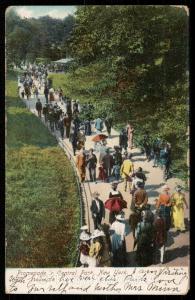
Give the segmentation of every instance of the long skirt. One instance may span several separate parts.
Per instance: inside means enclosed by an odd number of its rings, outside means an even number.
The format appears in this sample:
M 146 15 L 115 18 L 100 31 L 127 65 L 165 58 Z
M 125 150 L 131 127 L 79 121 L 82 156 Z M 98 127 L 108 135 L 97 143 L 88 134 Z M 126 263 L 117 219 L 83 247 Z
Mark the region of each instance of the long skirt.
M 142 267 L 144 266 L 148 266 L 152 264 L 153 260 L 153 249 L 150 242 L 144 244 L 140 244 L 138 241 L 136 255 L 136 259 L 138 266 Z
M 173 208 L 172 215 L 173 221 L 173 225 L 176 229 L 181 230 L 185 230 L 184 215 L 184 208 L 182 207 L 177 207 L 176 204 Z
M 84 179 L 85 181 L 86 171 L 85 167 L 81 167 L 77 170 L 79 171 L 80 178 L 83 183 Z
M 112 263 L 114 267 L 125 267 L 126 261 L 125 256 L 126 250 L 125 241 L 121 241 L 121 236 L 115 233 L 112 236 L 112 241 L 111 241 L 113 257 L 113 263 Z

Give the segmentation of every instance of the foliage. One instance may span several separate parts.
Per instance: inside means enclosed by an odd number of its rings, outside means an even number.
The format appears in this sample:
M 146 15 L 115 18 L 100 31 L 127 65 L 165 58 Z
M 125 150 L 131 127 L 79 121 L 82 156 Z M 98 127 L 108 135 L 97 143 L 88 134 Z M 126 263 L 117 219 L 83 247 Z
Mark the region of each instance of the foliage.
M 17 95 L 17 83 L 13 73 L 10 79 L 9 74 L 6 83 L 7 136 L 6 141 L 7 148 L 6 155 L 6 237 L 7 241 L 6 258 L 6 267 L 73 267 L 77 256 L 77 237 L 79 233 L 80 222 L 80 209 L 78 199 L 78 192 L 76 184 L 76 179 L 69 160 L 57 144 L 55 139 L 38 119 L 26 109 Z
M 8 64 L 13 63 L 17 65 L 24 61 L 34 62 L 37 57 L 41 57 L 45 58 L 50 61 L 55 60 L 66 57 L 66 42 L 71 32 L 72 28 L 74 24 L 74 17 L 70 15 L 62 20 L 58 19 L 54 19 L 48 16 L 37 18 L 21 19 L 16 13 L 13 9 L 9 9 L 6 13 L 6 58 Z
M 185 169 L 186 161 L 186 155 L 188 144 L 185 140 L 188 122 L 187 105 L 187 100 L 189 96 L 188 81 L 188 17 L 184 9 L 168 6 L 141 5 L 97 6 L 92 6 L 77 7 L 75 25 L 69 41 L 69 52 L 77 64 L 73 70 L 63 75 L 52 75 L 56 87 L 59 81 L 65 92 L 69 97 L 79 99 L 82 103 L 90 102 L 95 105 L 95 112 L 94 117 L 100 115 L 104 117 L 109 113 L 117 124 L 124 126 L 129 119 L 135 128 L 138 140 L 143 135 L 145 130 L 149 131 L 154 137 L 159 136 L 172 144 L 173 154 L 173 166 L 177 161 L 180 171 Z

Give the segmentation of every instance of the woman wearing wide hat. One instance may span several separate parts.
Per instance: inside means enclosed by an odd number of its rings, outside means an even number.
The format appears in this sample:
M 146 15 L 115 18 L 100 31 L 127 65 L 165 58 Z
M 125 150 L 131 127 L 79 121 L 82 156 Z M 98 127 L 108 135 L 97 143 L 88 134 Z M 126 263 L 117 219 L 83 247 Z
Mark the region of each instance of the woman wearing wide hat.
M 113 183 L 112 181 L 111 188 L 112 188 L 109 194 L 109 199 L 107 199 L 104 205 L 105 207 L 106 208 L 110 210 L 109 219 L 109 223 L 111 224 L 113 223 L 115 219 L 115 215 L 121 211 L 122 209 L 127 207 L 127 202 L 124 200 L 122 195 L 120 191 L 117 190 L 118 184 L 117 180 L 116 182 L 115 180 Z
M 89 263 L 89 256 L 90 244 L 90 240 L 91 238 L 89 234 L 83 231 L 82 231 L 80 235 L 80 242 L 79 246 L 80 256 L 80 262 L 83 267 L 88 267 Z
M 91 238 L 91 243 L 89 253 L 89 267 L 94 267 L 99 266 L 102 256 L 102 246 L 101 237 L 105 236 L 104 232 L 101 230 L 97 229 L 92 233 Z
M 175 228 L 180 231 L 185 231 L 184 214 L 184 203 L 187 209 L 188 207 L 184 193 L 180 192 L 182 191 L 182 187 L 178 185 L 175 189 L 177 191 L 171 196 L 172 208 L 172 216 L 173 224 L 174 228 Z

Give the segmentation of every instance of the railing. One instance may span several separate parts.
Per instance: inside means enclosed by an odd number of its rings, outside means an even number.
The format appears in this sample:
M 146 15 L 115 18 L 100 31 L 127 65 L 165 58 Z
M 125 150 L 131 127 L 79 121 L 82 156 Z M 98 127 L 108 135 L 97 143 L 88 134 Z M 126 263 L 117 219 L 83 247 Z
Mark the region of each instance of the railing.
M 78 178 L 77 168 L 76 167 L 72 154 L 68 148 L 68 145 L 67 145 L 61 141 L 57 135 L 53 132 L 51 130 L 45 123 L 41 118 L 42 123 L 47 127 L 50 132 L 56 139 L 61 148 L 63 149 L 66 154 L 66 155 L 70 160 L 71 164 L 73 168 L 74 173 L 77 184 L 78 191 L 79 195 L 80 215 L 80 227 L 84 224 L 85 216 L 84 206 L 84 202 L 86 202 L 87 209 L 86 214 L 87 212 L 87 219 L 89 227 L 90 228 L 89 208 L 89 204 L 88 203 L 86 190 L 84 184 L 82 184 L 83 191 L 85 195 L 85 200 L 83 197 L 82 193 L 81 184 Z M 79 263 L 79 257 L 80 253 L 78 252 L 77 258 L 75 263 L 75 267 L 77 267 Z M 30 107 L 28 107 L 28 101 L 30 100 L 22 99 L 23 103 L 25 104 L 28 109 L 30 109 Z M 78 236 L 77 247 L 78 249 L 79 243 L 79 238 Z M 88 187 L 91 195 L 91 193 L 89 183 L 88 182 Z

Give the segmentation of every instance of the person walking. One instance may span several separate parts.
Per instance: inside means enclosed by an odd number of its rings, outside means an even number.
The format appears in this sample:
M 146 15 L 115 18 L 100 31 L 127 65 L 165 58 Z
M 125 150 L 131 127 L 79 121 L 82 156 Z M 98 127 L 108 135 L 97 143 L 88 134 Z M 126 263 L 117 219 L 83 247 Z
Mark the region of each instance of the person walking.
M 101 161 L 99 168 L 98 167 L 99 172 L 98 179 L 102 181 L 102 182 L 106 182 L 107 180 L 107 178 L 106 173 L 104 169 L 103 163 Z
M 103 127 L 103 122 L 101 118 L 98 117 L 95 121 L 95 128 L 97 131 L 98 132 L 102 132 L 104 125 Z
M 112 224 L 110 228 L 111 247 L 112 255 L 112 266 L 115 267 L 125 267 L 126 263 L 126 256 L 125 258 L 126 251 L 125 238 L 126 234 L 126 230 L 124 213 L 122 212 L 116 216 L 116 219 Z
M 114 163 L 112 155 L 111 156 L 110 152 L 108 148 L 106 151 L 106 153 L 103 157 L 102 160 L 103 164 L 106 174 L 106 176 L 109 182 L 109 178 L 111 175 L 112 168 Z
M 113 176 L 115 181 L 119 181 L 120 179 L 120 165 L 118 164 L 114 164 L 112 171 L 112 176 Z
M 42 112 L 42 104 L 39 98 L 38 97 L 38 101 L 36 103 L 36 108 L 38 115 L 39 118 L 41 118 Z
M 64 118 L 62 114 L 60 117 L 60 119 L 58 123 L 58 127 L 60 131 L 61 137 L 63 140 L 64 138 Z
M 147 131 L 146 134 L 145 134 L 143 139 L 142 146 L 143 146 L 147 161 L 149 162 L 151 159 L 151 155 L 152 149 L 150 137 Z
M 45 85 L 44 92 L 45 97 L 46 101 L 47 105 L 48 103 L 48 101 L 49 89 L 47 85 Z
M 171 204 L 172 206 L 171 200 L 171 196 L 169 192 L 170 188 L 166 185 L 165 184 L 162 188 L 162 192 L 159 196 L 159 200 L 158 198 L 156 204 L 156 209 L 160 209 L 159 210 L 165 221 L 166 225 L 166 231 L 168 231 L 170 229 L 171 225 Z
M 71 123 L 71 119 L 68 115 L 67 112 L 64 117 L 64 125 L 66 129 L 66 138 L 69 138 L 70 136 L 70 131 Z
M 122 202 L 124 201 L 123 197 L 121 193 L 118 189 L 118 183 L 117 181 L 113 181 L 111 185 L 111 189 L 109 193 L 109 199 L 114 198 L 118 198 L 122 200 L 118 202 Z M 109 222 L 111 225 L 114 221 L 116 216 L 116 211 L 113 211 L 113 209 L 111 209 L 109 215 Z M 121 205 L 120 210 L 122 210 L 124 208 L 123 205 L 124 204 L 119 204 Z
M 82 148 L 76 158 L 76 166 L 78 169 L 80 177 L 81 182 L 84 182 L 85 181 L 86 171 L 86 156 L 83 149 Z
M 141 212 L 141 222 L 138 223 L 135 232 L 135 237 L 137 245 L 136 256 L 136 260 L 139 267 L 143 267 L 151 265 L 153 261 L 153 249 L 154 233 L 154 229 L 153 225 L 151 221 L 151 218 L 147 210 L 145 210 Z
M 130 193 L 131 190 L 131 178 L 130 178 L 132 175 L 134 171 L 134 167 L 132 162 L 131 160 L 132 156 L 130 153 L 127 158 L 123 161 L 122 166 L 121 164 L 120 174 L 124 181 L 124 191 L 127 191 L 127 185 Z
M 93 198 L 90 209 L 91 211 L 94 224 L 94 229 L 97 229 L 101 224 L 103 218 L 105 218 L 105 210 L 104 206 L 103 201 L 99 199 L 100 194 L 96 191 L 92 194 L 92 196 Z
M 186 201 L 184 193 L 180 192 L 182 191 L 182 187 L 179 185 L 175 187 L 176 192 L 171 196 L 172 210 L 172 214 L 173 226 L 179 231 L 185 231 L 184 214 L 184 203 L 187 209 L 188 209 L 188 205 Z
M 111 133 L 112 123 L 113 121 L 111 117 L 107 116 L 104 122 L 105 124 L 108 135 L 110 138 Z
M 121 168 L 122 162 L 122 157 L 121 150 L 119 146 L 114 146 L 114 151 L 113 155 L 114 163 L 115 165 L 119 165 Z
M 76 155 L 77 145 L 77 133 L 74 129 L 72 133 L 71 133 L 69 137 L 70 141 L 72 144 L 73 151 L 74 157 Z
M 47 123 L 48 119 L 49 109 L 47 102 L 44 106 L 42 111 L 44 116 L 45 123 Z
M 131 150 L 133 147 L 133 135 L 134 129 L 131 125 L 129 121 L 128 124 L 126 128 L 127 130 L 128 144 L 128 146 Z
M 135 189 L 136 191 L 138 187 L 137 184 L 138 182 L 142 182 L 144 187 L 145 185 L 146 177 L 141 167 L 139 167 L 137 171 L 135 173 L 133 177 L 132 184 L 132 195 L 134 190 L 135 193 Z
M 54 124 L 55 120 L 54 115 L 53 108 L 51 109 L 50 110 L 48 115 L 49 125 L 52 132 L 54 131 Z
M 170 159 L 170 148 L 169 150 L 166 142 L 162 147 L 160 151 L 160 160 L 161 168 L 163 169 L 164 177 L 165 182 L 168 179 L 169 175 Z
M 139 181 L 137 183 L 137 189 L 134 193 L 131 204 L 131 210 L 135 211 L 138 210 L 138 211 L 143 209 L 147 204 L 148 202 L 148 197 L 147 193 L 144 189 L 144 185 L 143 182 Z
M 94 155 L 92 147 L 89 151 L 89 155 L 86 161 L 88 169 L 89 169 L 90 181 L 92 182 L 96 182 L 96 172 L 97 158 L 95 154 Z
M 160 262 L 162 265 L 165 261 L 164 257 L 165 253 L 165 246 L 167 239 L 167 237 L 166 224 L 161 212 L 158 210 L 157 209 L 155 219 L 153 224 L 154 228 L 154 257 L 155 263 L 158 263 L 158 253 L 160 250 Z
M 37 86 L 35 86 L 34 89 L 34 97 L 38 99 L 39 93 Z
M 119 146 L 126 151 L 127 149 L 128 143 L 128 139 L 127 132 L 124 128 L 120 131 L 119 138 Z
M 85 134 L 83 129 L 82 131 L 81 127 L 79 130 L 78 128 L 77 136 L 78 146 L 77 144 L 78 149 L 84 148 L 85 146 L 86 139 Z
M 101 238 L 104 234 L 103 232 L 97 229 L 92 233 L 91 238 L 91 243 L 89 253 L 89 267 L 98 267 L 101 259 L 102 251 L 102 244 L 100 240 L 100 236 Z
M 91 238 L 89 234 L 85 232 L 81 232 L 80 237 L 79 249 L 80 253 L 80 262 L 82 267 L 88 267 L 89 265 L 89 258 L 90 244 L 90 240 Z
M 90 136 L 91 134 L 91 123 L 89 119 L 88 119 L 84 122 L 85 130 L 85 134 L 86 136 Z
M 153 143 L 153 148 L 152 146 L 153 150 L 153 155 L 154 155 L 153 159 L 154 157 L 153 167 L 158 167 L 160 155 L 160 145 L 161 141 L 160 138 L 156 138 Z

